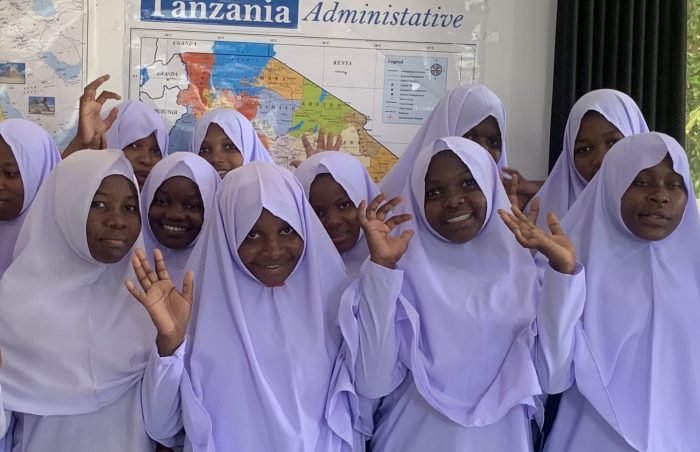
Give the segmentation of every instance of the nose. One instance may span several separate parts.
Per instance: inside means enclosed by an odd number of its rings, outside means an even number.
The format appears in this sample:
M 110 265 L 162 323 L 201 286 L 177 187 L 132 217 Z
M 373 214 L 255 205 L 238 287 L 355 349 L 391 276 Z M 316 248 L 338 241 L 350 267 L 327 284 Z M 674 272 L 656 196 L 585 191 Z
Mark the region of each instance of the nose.
M 323 224 L 327 229 L 331 229 L 338 226 L 341 222 L 340 219 L 340 215 L 336 214 L 338 213 L 332 210 L 334 209 L 329 209 L 329 211 L 326 215 L 324 219 Z
M 669 195 L 668 190 L 662 186 L 658 186 L 650 192 L 648 200 L 652 202 L 659 204 L 666 204 L 669 200 Z
M 270 259 L 274 261 L 280 258 L 284 252 L 281 241 L 278 237 L 273 237 L 267 239 L 264 246 L 263 253 Z
M 214 146 L 212 150 L 211 156 L 212 162 L 217 163 L 224 163 L 225 161 L 224 153 L 222 149 L 218 146 Z
M 445 204 L 447 208 L 453 209 L 457 208 L 466 201 L 462 193 L 454 190 L 448 193 Z
M 125 214 L 121 211 L 113 211 L 106 217 L 105 222 L 107 226 L 113 229 L 124 229 L 127 225 Z
M 596 149 L 595 153 L 593 156 L 592 164 L 596 169 L 600 169 L 601 166 L 606 153 L 607 153 L 607 148 L 605 149 Z
M 177 206 L 171 206 L 167 209 L 165 217 L 168 221 L 177 222 L 184 221 L 185 216 L 185 212 L 183 210 L 181 206 L 175 205 Z
M 157 162 L 157 158 L 156 154 L 149 149 L 146 148 L 140 151 L 139 158 L 139 163 L 145 166 L 149 167 L 154 166 Z

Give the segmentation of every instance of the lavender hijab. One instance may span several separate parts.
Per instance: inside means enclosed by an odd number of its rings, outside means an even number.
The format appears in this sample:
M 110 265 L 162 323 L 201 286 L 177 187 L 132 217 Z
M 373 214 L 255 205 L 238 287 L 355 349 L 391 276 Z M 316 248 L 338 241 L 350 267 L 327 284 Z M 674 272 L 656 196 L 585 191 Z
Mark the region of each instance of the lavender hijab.
M 700 347 L 697 340 L 697 326 L 700 320 L 700 223 L 685 152 L 674 139 L 659 133 L 646 133 L 622 139 L 609 151 L 598 173 L 571 208 L 561 224 L 576 246 L 578 259 L 586 268 L 586 299 L 582 317 L 576 328 L 573 355 L 576 386 L 603 418 L 636 450 L 690 450 L 700 445 L 700 430 L 696 429 L 700 402 L 700 386 L 696 383 L 700 370 Z M 640 171 L 658 164 L 669 154 L 675 171 L 683 176 L 689 198 L 682 221 L 675 231 L 665 239 L 653 242 L 639 239 L 625 226 L 620 213 L 622 196 Z
M 58 150 L 51 137 L 45 130 L 31 122 L 23 119 L 8 119 L 0 122 L 0 135 L 10 148 L 17 162 L 24 189 L 24 196 L 23 205 L 19 216 L 15 219 L 0 221 L 0 278 L 12 261 L 14 248 L 29 207 L 33 201 L 38 190 L 44 179 L 61 158 Z
M 316 177 L 321 174 L 330 174 L 337 183 L 345 190 L 355 207 L 359 207 L 360 203 L 364 200 L 368 203 L 380 193 L 379 189 L 363 165 L 357 158 L 342 152 L 329 151 L 316 154 L 307 159 L 293 172 L 301 182 L 308 198 L 311 186 Z M 363 263 L 370 254 L 362 231 L 357 242 L 353 248 L 341 255 L 348 271 L 352 275 L 357 275 Z
M 539 287 L 536 277 L 536 268 L 529 252 L 521 247 L 497 215 L 496 210 L 510 206 L 505 190 L 500 182 L 498 169 L 491 156 L 480 145 L 460 137 L 448 137 L 437 140 L 421 152 L 413 165 L 409 180 L 402 194 L 407 212 L 412 214 L 416 220 L 402 224 L 395 233 L 399 234 L 405 229 L 412 229 L 416 232 L 406 252 L 397 265 L 397 269 L 404 271 L 404 279 L 398 304 L 395 325 L 400 343 L 399 360 L 412 374 L 417 390 L 429 405 L 454 422 L 466 427 L 482 426 L 496 423 L 515 406 L 522 405 L 535 409 L 539 407 L 537 396 L 541 392 L 531 354 L 535 336 L 531 328 L 535 315 L 535 305 Z M 453 243 L 440 236 L 428 223 L 424 213 L 425 177 L 432 157 L 444 150 L 452 150 L 470 170 L 487 200 L 486 219 L 478 235 L 467 243 Z M 341 316 L 340 323 L 345 335 L 352 327 Z
M 493 116 L 497 121 L 502 137 L 502 147 L 499 161 L 496 163 L 499 169 L 507 166 L 507 152 L 505 144 L 506 128 L 505 109 L 500 99 L 483 84 L 459 86 L 448 93 L 436 106 L 409 144 L 399 160 L 384 177 L 379 184 L 381 191 L 391 196 L 398 195 L 408 180 L 414 161 L 421 150 L 435 142 L 439 138 L 449 136 L 462 136 L 489 116 Z
M 168 133 L 164 119 L 151 107 L 145 103 L 137 100 L 127 100 L 118 105 L 118 112 L 116 120 L 108 130 L 106 134 L 107 147 L 117 149 L 123 149 L 136 141 L 147 137 L 154 133 L 162 156 L 168 155 Z
M 114 174 L 125 176 L 137 187 L 131 166 L 120 150 L 87 150 L 77 152 L 59 163 L 46 179 L 30 208 L 18 241 L 26 246 L 16 249 L 16 257 L 0 283 L 0 340 L 3 356 L 3 367 L 0 377 L 5 407 L 10 410 L 38 415 L 69 415 L 91 413 L 111 403 L 141 379 L 150 349 L 155 339 L 155 330 L 146 311 L 136 302 L 122 285 L 126 277 L 133 278 L 129 256 L 114 264 L 99 263 L 91 256 L 86 239 L 86 221 L 93 196 L 104 178 Z M 140 238 L 135 246 L 142 246 Z
M 196 184 L 202 198 L 204 209 L 204 222 L 201 228 L 204 228 L 214 215 L 216 192 L 221 179 L 212 166 L 204 159 L 191 153 L 177 152 L 164 158 L 155 165 L 149 175 L 144 185 L 143 192 L 143 201 L 141 205 L 142 228 L 147 255 L 152 256 L 153 250 L 157 248 L 161 250 L 165 259 L 171 279 L 178 284 L 182 281 L 185 271 L 185 265 L 193 249 L 198 237 L 187 248 L 175 250 L 166 247 L 158 242 L 150 226 L 148 219 L 148 212 L 158 189 L 167 179 L 178 176 L 186 177 Z
M 541 188 L 536 195 L 540 200 L 540 214 L 537 222 L 540 227 L 547 228 L 546 213 L 553 212 L 561 219 L 588 183 L 578 172 L 573 163 L 575 143 L 583 116 L 590 111 L 598 112 L 619 130 L 625 137 L 639 133 L 648 132 L 647 124 L 638 106 L 627 94 L 611 89 L 599 89 L 588 93 L 581 97 L 572 108 L 566 126 L 563 142 L 563 148 L 555 165 Z
M 341 342 L 340 330 L 335 324 L 341 294 L 349 282 L 342 261 L 329 237 L 308 203 L 300 183 L 288 170 L 266 162 L 253 162 L 232 171 L 223 179 L 218 198 L 218 212 L 202 233 L 188 264 L 197 278 L 194 315 L 182 386 L 183 419 L 188 438 L 194 451 L 264 450 L 269 451 L 347 451 L 353 435 L 349 410 L 341 403 L 331 410 L 328 423 L 324 418 L 327 393 L 337 377 L 334 367 Z M 288 222 L 304 240 L 304 251 L 295 269 L 281 287 L 266 287 L 251 274 L 240 260 L 237 250 L 257 220 L 263 208 Z
M 219 125 L 240 151 L 243 157 L 243 163 L 246 164 L 255 161 L 273 162 L 272 158 L 260 140 L 255 129 L 250 121 L 238 111 L 224 108 L 219 108 L 208 111 L 198 119 L 191 141 L 190 152 L 198 153 L 211 123 L 215 123 Z

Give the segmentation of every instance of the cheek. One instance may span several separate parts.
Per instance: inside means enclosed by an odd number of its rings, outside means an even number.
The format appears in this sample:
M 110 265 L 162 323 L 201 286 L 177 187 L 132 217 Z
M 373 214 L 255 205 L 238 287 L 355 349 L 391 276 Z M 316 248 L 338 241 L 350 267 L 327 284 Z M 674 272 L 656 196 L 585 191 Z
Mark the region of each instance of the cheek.
M 132 244 L 137 240 L 140 234 L 141 230 L 141 221 L 139 215 L 131 215 L 128 220 L 128 224 L 129 236 Z
M 242 154 L 239 152 L 232 152 L 228 157 L 228 161 L 231 166 L 235 169 L 241 167 L 243 164 L 244 159 L 243 158 Z
M 424 205 L 425 217 L 428 224 L 435 228 L 440 224 L 439 218 L 441 211 L 441 205 L 439 202 L 431 201 L 426 201 Z
M 295 238 L 289 241 L 288 246 L 288 250 L 293 259 L 295 263 L 299 260 L 304 250 L 304 243 L 300 236 L 295 236 Z

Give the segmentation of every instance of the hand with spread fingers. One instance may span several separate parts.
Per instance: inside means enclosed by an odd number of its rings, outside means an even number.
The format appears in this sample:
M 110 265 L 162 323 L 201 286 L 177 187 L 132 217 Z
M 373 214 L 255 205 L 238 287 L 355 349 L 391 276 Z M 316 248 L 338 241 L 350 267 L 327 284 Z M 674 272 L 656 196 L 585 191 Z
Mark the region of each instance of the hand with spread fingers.
M 116 119 L 118 111 L 117 108 L 112 109 L 106 118 L 102 118 L 101 113 L 102 108 L 107 100 L 120 100 L 122 96 L 110 91 L 102 91 L 98 96 L 97 91 L 100 86 L 110 79 L 110 75 L 106 74 L 93 81 L 85 87 L 79 102 L 79 118 L 77 134 L 63 153 L 64 158 L 76 151 L 82 149 L 102 149 L 107 146 L 105 136 L 107 131 Z
M 339 151 L 342 144 L 342 137 L 339 133 L 334 140 L 334 135 L 330 133 L 326 134 L 323 129 L 319 129 L 315 148 L 309 139 L 308 134 L 304 134 L 301 138 L 306 154 L 306 159 L 318 153 L 326 151 Z M 295 160 L 290 164 L 296 168 L 301 164 L 301 160 Z
M 412 219 L 412 214 L 395 215 L 386 220 L 387 216 L 401 201 L 401 197 L 396 197 L 383 204 L 384 194 L 380 194 L 371 201 L 367 207 L 366 201 L 362 201 L 358 209 L 357 218 L 364 232 L 370 252 L 370 259 L 374 262 L 387 268 L 393 269 L 398 261 L 405 252 L 414 233 L 412 230 L 405 230 L 397 237 L 390 234 L 397 226 Z
M 163 356 L 170 356 L 183 343 L 192 308 L 194 281 L 194 275 L 191 270 L 185 274 L 182 286 L 182 291 L 178 291 L 170 278 L 161 252 L 157 248 L 154 252 L 155 271 L 151 268 L 144 250 L 138 249 L 132 259 L 132 264 L 142 290 L 137 287 L 132 281 L 126 280 L 125 284 L 130 293 L 146 308 L 158 332 L 156 342 L 159 354 Z
M 519 243 L 525 248 L 537 250 L 547 258 L 554 269 L 562 273 L 573 274 L 576 267 L 576 254 L 574 245 L 561 228 L 559 221 L 554 213 L 550 212 L 547 217 L 550 234 L 536 226 L 535 222 L 539 208 L 539 200 L 535 197 L 529 215 L 525 215 L 516 205 L 512 205 L 512 214 L 502 209 L 498 210 L 499 216 L 513 233 Z

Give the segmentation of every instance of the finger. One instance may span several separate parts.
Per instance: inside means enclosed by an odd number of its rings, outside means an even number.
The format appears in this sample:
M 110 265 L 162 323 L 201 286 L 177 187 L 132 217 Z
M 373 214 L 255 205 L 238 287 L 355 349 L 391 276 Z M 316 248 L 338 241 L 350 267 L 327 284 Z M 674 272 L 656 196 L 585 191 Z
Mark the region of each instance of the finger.
M 411 220 L 414 217 L 410 214 L 400 214 L 402 215 L 397 215 L 392 217 L 384 223 L 390 228 L 388 229 L 392 230 L 399 225 Z
M 554 212 L 549 212 L 547 216 L 547 220 L 548 226 L 550 230 L 553 235 L 565 235 L 565 234 L 559 222 L 559 220 Z
M 325 132 L 323 128 L 320 128 L 318 132 L 317 139 L 317 150 L 323 150 L 328 149 L 324 146 L 326 145 L 325 140 Z
M 107 149 L 108 147 L 106 134 L 101 134 L 99 137 L 99 138 L 96 149 Z
M 94 100 L 103 106 L 106 101 L 111 99 L 116 100 L 121 100 L 121 96 L 119 94 L 109 91 L 104 91 Z
M 391 211 L 400 204 L 402 200 L 400 196 L 398 196 L 391 199 L 385 203 L 377 210 L 378 216 L 382 219 Z
M 340 135 L 339 133 L 331 149 L 334 150 L 340 150 L 340 148 L 343 142 L 341 133 Z
M 183 279 L 182 290 L 182 296 L 188 301 L 191 306 L 193 301 L 194 281 L 194 272 L 190 270 L 186 272 L 186 273 Z
M 169 276 L 162 252 L 158 249 L 154 249 L 154 259 L 156 270 L 157 275 L 160 280 L 170 280 L 170 276 Z
M 517 176 L 522 177 L 519 172 L 519 171 L 513 168 L 508 167 L 504 167 L 500 170 L 512 176 L 514 175 Z
M 365 216 L 365 212 L 367 204 L 366 200 L 362 200 L 357 208 L 356 217 L 361 226 L 365 226 L 368 220 Z
M 520 230 L 520 228 L 515 218 L 512 214 L 509 213 L 502 209 L 498 209 L 498 213 L 500 217 L 507 227 L 514 233 Z
M 512 174 L 510 181 L 504 181 L 504 186 L 507 192 L 508 197 L 512 205 L 519 206 L 518 197 L 518 178 L 517 174 Z
M 145 274 L 151 283 L 155 283 L 158 282 L 158 278 L 156 272 L 152 269 L 144 250 L 140 249 L 136 249 L 136 253 Z
M 311 156 L 316 152 L 309 140 L 308 135 L 309 134 L 303 134 L 301 140 L 302 138 L 302 143 L 304 147 L 307 158 Z
M 414 235 L 414 231 L 412 230 L 407 230 L 403 231 L 399 237 L 399 238 L 407 243 L 410 242 L 411 239 Z
M 525 214 L 521 211 L 517 205 L 513 205 L 511 208 L 512 211 L 514 216 L 524 225 L 531 226 L 529 227 L 533 227 L 535 226 Z
M 294 168 L 298 168 L 300 166 L 301 162 L 300 160 L 294 160 L 290 162 L 290 165 Z
M 381 202 L 384 200 L 385 196 L 383 193 L 381 193 L 373 199 L 367 207 L 365 215 L 368 220 L 377 219 L 377 210 L 379 207 Z
M 537 219 L 539 214 L 540 206 L 540 199 L 537 197 L 533 197 L 530 203 L 530 208 L 528 214 L 527 213 L 528 218 L 532 224 L 536 224 Z
M 146 273 L 146 272 L 142 265 L 141 260 L 137 255 L 131 257 L 132 266 L 139 282 L 144 291 L 148 291 L 152 285 L 152 284 Z
M 116 107 L 111 110 L 107 116 L 103 121 L 103 124 L 105 128 L 105 130 L 108 130 L 112 125 L 116 119 L 118 115 L 118 108 Z
M 127 279 L 124 282 L 127 289 L 133 297 L 139 301 L 140 303 L 144 304 L 145 300 L 145 293 L 140 290 L 139 290 L 133 282 Z
M 101 76 L 94 80 L 92 82 L 85 86 L 82 97 L 91 98 L 89 99 L 94 99 L 97 89 L 105 82 L 110 79 L 110 74 L 106 74 Z

